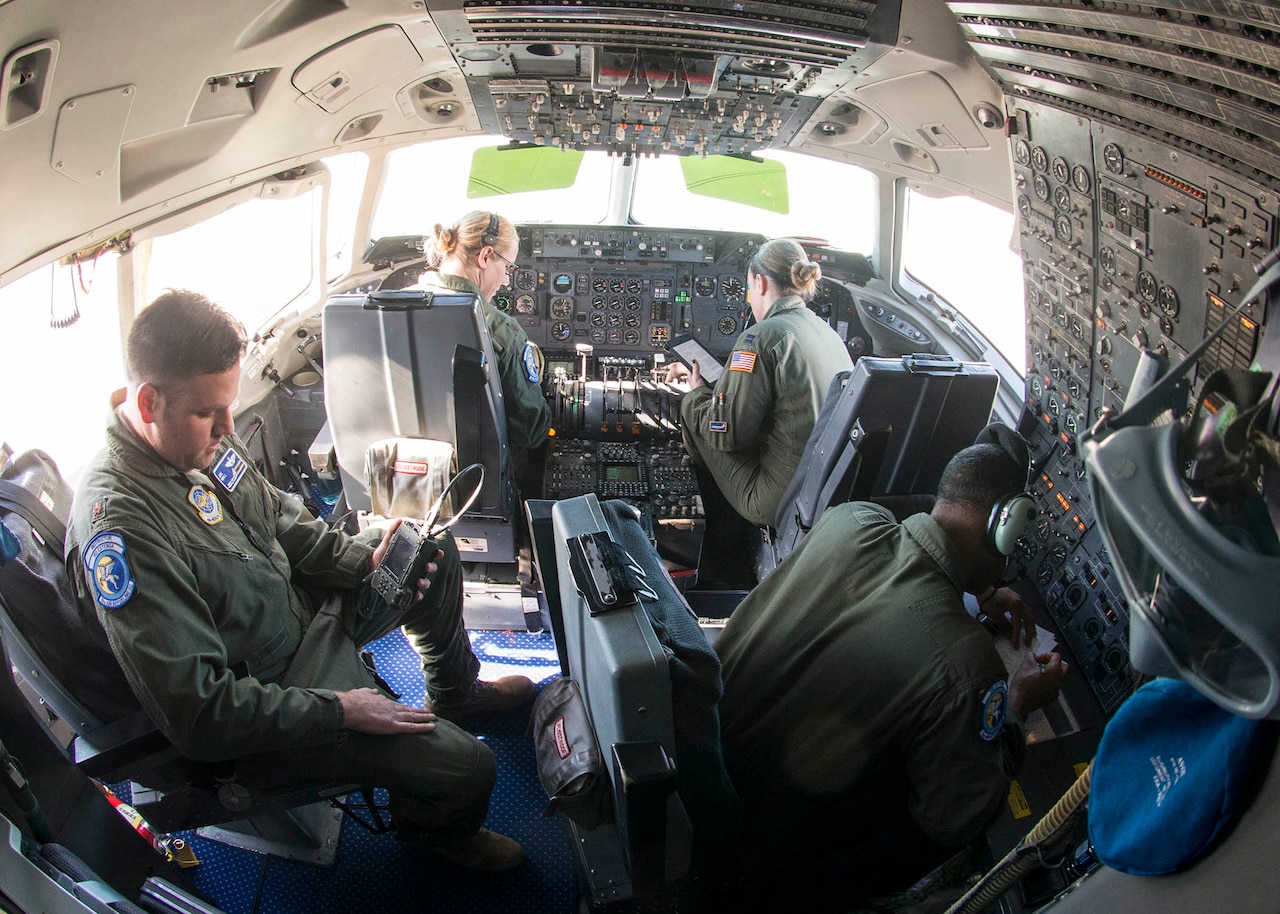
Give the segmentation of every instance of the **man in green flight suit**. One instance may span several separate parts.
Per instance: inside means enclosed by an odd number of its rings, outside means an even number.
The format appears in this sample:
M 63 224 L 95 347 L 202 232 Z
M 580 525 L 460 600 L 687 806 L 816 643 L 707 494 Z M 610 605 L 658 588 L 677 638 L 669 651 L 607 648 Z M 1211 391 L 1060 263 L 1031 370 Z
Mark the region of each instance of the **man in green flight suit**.
M 1054 700 L 1067 667 L 1056 653 L 1029 654 L 1010 679 L 988 632 L 964 608 L 963 593 L 981 593 L 1001 575 L 1012 547 L 1003 508 L 1022 496 L 1030 462 L 1019 460 L 997 443 L 985 442 L 962 450 L 945 468 L 932 512 L 916 514 L 899 523 L 880 505 L 855 502 L 830 507 L 793 553 L 738 606 L 715 645 L 723 664 L 722 735 L 727 769 L 747 811 L 744 859 L 750 872 L 786 874 L 783 894 L 811 890 L 822 910 L 903 889 L 988 827 L 1005 798 L 1024 749 L 1020 717 Z M 762 890 L 753 876 L 751 893 Z
M 127 681 L 154 723 L 184 756 L 203 761 L 236 760 L 237 778 L 248 787 L 336 780 L 388 788 L 394 825 L 461 866 L 493 871 L 513 868 L 524 859 L 518 843 L 482 828 L 497 771 L 489 748 L 451 721 L 513 710 L 533 698 L 533 683 L 520 675 L 483 683 L 461 619 L 461 569 L 455 546 L 446 538 L 407 609 L 397 610 L 375 594 L 367 581 L 385 553 L 391 534 L 350 537 L 310 516 L 299 499 L 273 488 L 254 466 L 232 431 L 246 336 L 236 319 L 195 292 L 165 293 L 139 315 L 129 333 L 126 361 L 127 388 L 114 396 L 107 446 L 88 467 L 74 501 L 67 542 L 67 568 L 79 599 L 96 612 Z M 429 701 L 424 709 L 401 704 L 379 689 L 360 658 L 360 647 L 399 626 L 422 658 Z

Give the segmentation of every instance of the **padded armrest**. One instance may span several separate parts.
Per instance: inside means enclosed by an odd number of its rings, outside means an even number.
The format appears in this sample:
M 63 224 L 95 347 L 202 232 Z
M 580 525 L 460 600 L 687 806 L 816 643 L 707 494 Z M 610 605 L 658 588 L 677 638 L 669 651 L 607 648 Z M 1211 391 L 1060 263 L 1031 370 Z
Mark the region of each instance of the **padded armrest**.
M 89 776 L 110 781 L 133 778 L 139 772 L 179 758 L 179 752 L 155 726 L 145 711 L 140 710 L 131 715 L 76 737 L 73 746 L 73 759 L 77 767 Z

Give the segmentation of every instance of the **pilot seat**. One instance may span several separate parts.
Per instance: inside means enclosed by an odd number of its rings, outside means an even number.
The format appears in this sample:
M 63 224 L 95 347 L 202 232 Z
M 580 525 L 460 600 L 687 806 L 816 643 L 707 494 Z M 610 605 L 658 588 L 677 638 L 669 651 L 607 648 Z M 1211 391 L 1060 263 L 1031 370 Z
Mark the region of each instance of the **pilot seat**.
M 332 296 L 323 308 L 323 340 L 326 402 L 330 431 L 349 508 L 367 511 L 374 509 L 367 463 L 371 447 L 388 454 L 388 441 L 398 441 L 402 448 L 415 441 L 441 443 L 452 449 L 450 474 L 477 462 L 484 467 L 484 481 L 479 497 L 452 529 L 463 562 L 514 563 L 517 549 L 518 494 L 508 445 L 506 415 L 496 361 L 480 298 L 472 293 L 444 293 L 421 290 L 399 290 Z
M 949 458 L 970 444 L 990 419 L 1000 379 L 988 363 L 966 362 L 921 353 L 900 358 L 864 358 L 834 378 L 796 472 L 781 499 L 774 527 L 763 529 L 757 556 L 757 577 L 760 581 L 791 553 L 828 507 L 848 501 L 877 501 L 901 517 L 927 508 Z

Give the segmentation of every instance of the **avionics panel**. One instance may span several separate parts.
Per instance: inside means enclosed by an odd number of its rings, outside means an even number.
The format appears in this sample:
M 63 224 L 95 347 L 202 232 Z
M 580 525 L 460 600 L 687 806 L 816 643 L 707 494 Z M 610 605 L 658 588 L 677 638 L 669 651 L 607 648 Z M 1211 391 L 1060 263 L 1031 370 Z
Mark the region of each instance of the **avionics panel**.
M 624 356 L 650 361 L 676 335 L 691 333 L 716 356 L 726 357 L 750 319 L 746 285 L 747 265 L 766 239 L 762 235 L 628 226 L 530 225 L 518 227 L 521 240 L 517 270 L 509 286 L 494 296 L 495 305 L 513 316 L 550 359 L 563 360 L 580 347 L 590 347 L 594 356 Z M 810 252 L 836 279 L 824 279 L 811 307 L 837 330 L 855 355 L 870 353 L 872 339 L 863 326 L 863 313 L 844 282 L 859 284 L 875 273 L 863 256 L 814 248 Z
M 1131 690 L 1135 675 L 1128 663 L 1128 612 L 1089 503 L 1083 462 L 1076 453 L 1076 437 L 1108 410 L 1122 410 L 1135 393 L 1176 363 L 1226 319 L 1232 324 L 1194 368 L 1192 395 L 1215 368 L 1249 366 L 1267 316 L 1265 302 L 1250 302 L 1241 314 L 1231 314 L 1256 277 L 1253 267 L 1276 243 L 1277 199 L 1274 193 L 1222 168 L 1143 137 L 1042 104 L 1017 99 L 1009 107 L 1014 188 L 1026 298 L 1028 362 L 1024 425 L 1034 449 L 1040 518 L 1036 538 L 1021 558 L 1027 575 L 1039 591 L 1105 711 L 1113 711 Z

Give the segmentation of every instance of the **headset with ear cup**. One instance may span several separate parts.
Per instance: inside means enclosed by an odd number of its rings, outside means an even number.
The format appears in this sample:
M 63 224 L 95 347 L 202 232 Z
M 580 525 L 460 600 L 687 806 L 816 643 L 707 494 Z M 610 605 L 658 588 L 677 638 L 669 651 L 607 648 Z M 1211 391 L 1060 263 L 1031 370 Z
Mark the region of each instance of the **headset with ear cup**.
M 986 539 L 988 546 L 1000 555 L 1008 556 L 1014 553 L 1020 540 L 1033 534 L 1038 511 L 1035 500 L 1029 490 L 1032 473 L 1030 453 L 1027 443 L 1016 431 L 1000 423 L 993 423 L 981 431 L 975 440 L 975 444 L 994 444 L 1000 447 L 1017 466 L 1026 468 L 1023 490 L 999 499 L 993 506 L 986 525 Z
M 496 245 L 500 228 L 498 215 L 494 212 L 490 212 L 488 225 L 482 239 L 482 245 L 491 247 Z

